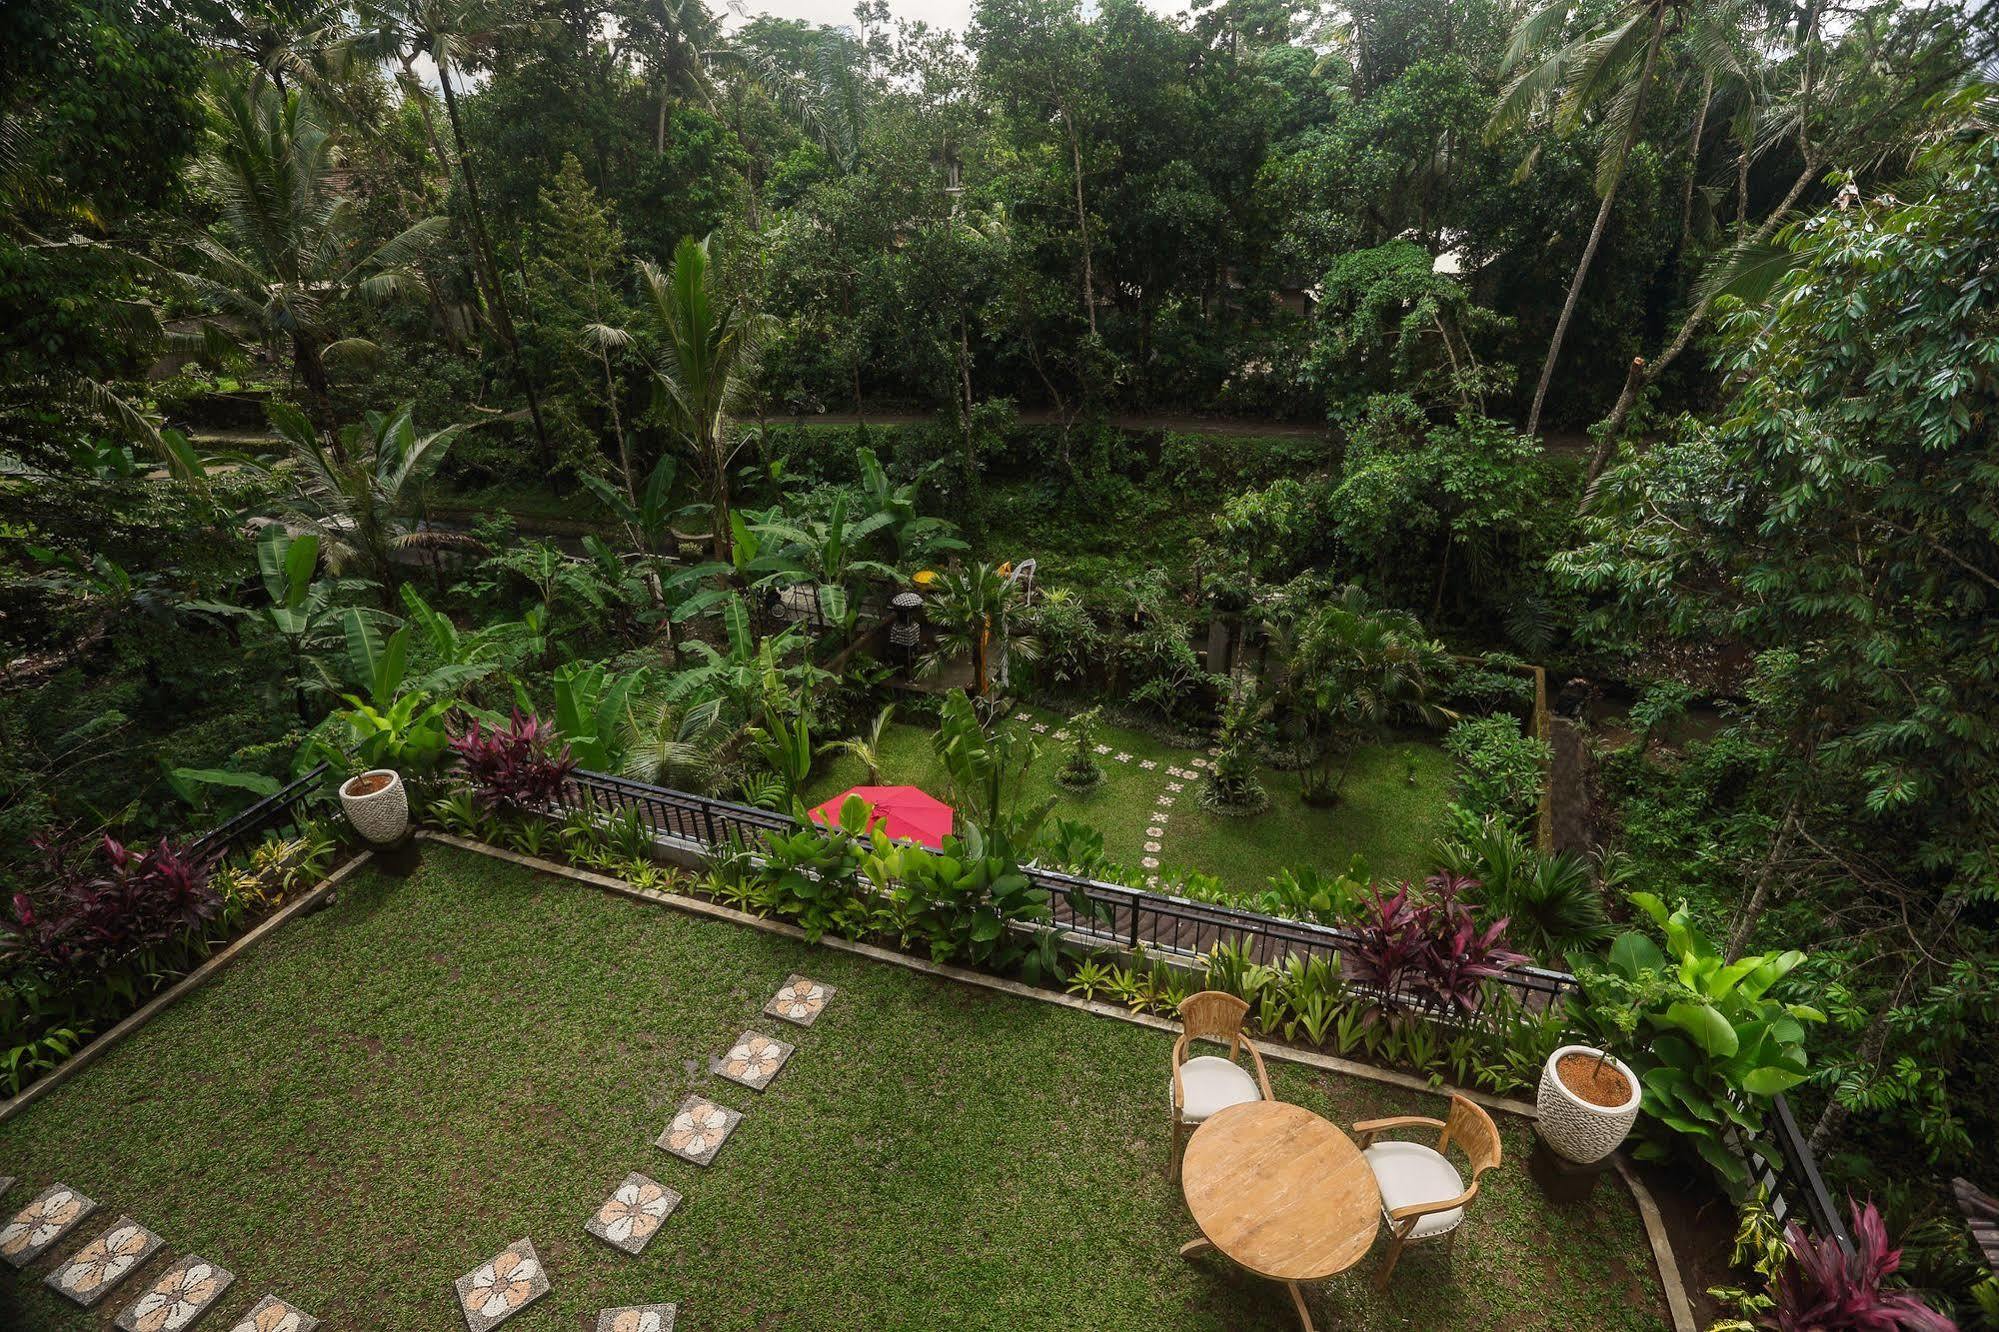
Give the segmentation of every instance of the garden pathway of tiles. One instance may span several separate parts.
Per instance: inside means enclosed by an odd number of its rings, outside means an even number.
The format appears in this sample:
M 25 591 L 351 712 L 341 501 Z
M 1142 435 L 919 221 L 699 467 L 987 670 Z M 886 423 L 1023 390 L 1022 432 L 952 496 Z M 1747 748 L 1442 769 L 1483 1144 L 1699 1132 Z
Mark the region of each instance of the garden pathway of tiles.
M 672 1332 L 676 1313 L 676 1304 L 665 1303 L 601 1310 L 595 1325 L 595 1332 Z
M 143 1295 L 120 1314 L 114 1325 L 123 1332 L 178 1332 L 196 1321 L 218 1301 L 235 1279 L 232 1272 L 197 1256 L 188 1255 L 178 1260 Z
M 531 1239 L 524 1237 L 512 1243 L 487 1262 L 458 1279 L 455 1285 L 461 1309 L 470 1332 L 489 1332 L 548 1292 L 549 1283 Z
M 112 1226 L 73 1254 L 45 1278 L 45 1283 L 58 1293 L 85 1308 L 94 1307 L 121 1281 L 156 1252 L 165 1243 L 160 1237 L 127 1216 L 120 1216 Z

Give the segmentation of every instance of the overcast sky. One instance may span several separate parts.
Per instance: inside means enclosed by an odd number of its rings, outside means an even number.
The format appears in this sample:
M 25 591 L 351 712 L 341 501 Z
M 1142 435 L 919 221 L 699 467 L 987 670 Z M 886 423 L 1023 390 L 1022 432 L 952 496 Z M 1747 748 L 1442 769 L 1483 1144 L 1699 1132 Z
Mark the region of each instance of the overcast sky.
M 762 13 L 782 18 L 801 19 L 811 23 L 838 26 L 852 24 L 853 0 L 744 0 L 744 6 L 752 14 Z M 946 28 L 962 33 L 968 24 L 974 0 L 890 0 L 890 10 L 897 19 L 924 20 L 934 28 Z M 1160 14 L 1178 13 L 1185 8 L 1185 0 L 1143 0 L 1147 7 Z

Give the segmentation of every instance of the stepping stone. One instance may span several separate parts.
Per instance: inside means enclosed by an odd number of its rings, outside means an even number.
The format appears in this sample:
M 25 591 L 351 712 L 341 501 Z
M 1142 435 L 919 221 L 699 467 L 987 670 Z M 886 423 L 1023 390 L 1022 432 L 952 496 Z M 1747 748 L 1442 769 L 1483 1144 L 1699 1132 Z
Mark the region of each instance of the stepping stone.
M 311 1332 L 318 1327 L 320 1320 L 304 1313 L 275 1294 L 266 1294 L 229 1332 Z
M 47 1285 L 84 1308 L 92 1307 L 105 1297 L 117 1284 L 156 1252 L 163 1243 L 159 1236 L 127 1217 L 121 1216 L 111 1228 L 82 1247 L 45 1279 Z
M 1145 883 L 1148 888 L 1156 888 L 1159 883 L 1159 877 L 1156 875 L 1148 875 L 1145 880 Z
M 656 1141 L 656 1145 L 673 1155 L 699 1166 L 710 1164 L 742 1117 L 740 1112 L 725 1108 L 697 1094 L 692 1094 L 682 1102 L 674 1118 Z
M 549 1284 L 531 1240 L 525 1237 L 515 1241 L 489 1261 L 458 1279 L 455 1286 L 462 1313 L 471 1332 L 488 1332 L 549 1291 Z
M 1161 844 L 1157 841 L 1149 841 L 1144 844 L 1144 850 L 1150 853 L 1158 853 L 1162 849 Z
M 1219 746 L 1211 746 L 1206 751 L 1207 755 L 1211 757 L 1218 757 L 1222 751 Z
M 236 1278 L 228 1270 L 195 1256 L 186 1256 L 176 1261 L 147 1292 L 120 1314 L 115 1325 L 124 1332 L 178 1332 L 194 1322 L 216 1303 Z
M 1157 768 L 1157 761 L 1149 759 L 1143 759 L 1138 763 L 1142 770 L 1153 770 Z
M 57 1182 L 41 1192 L 0 1228 L 0 1257 L 17 1269 L 26 1266 L 59 1241 L 96 1208 L 97 1204 L 83 1194 Z
M 1167 783 L 1167 790 L 1173 792 L 1179 792 L 1183 790 L 1184 786 L 1182 782 L 1175 781 Z
M 1114 761 L 1121 763 L 1128 763 L 1132 756 L 1127 752 L 1119 752 L 1113 755 Z
M 1037 722 L 1032 725 L 1031 730 L 1035 733 L 1046 733 L 1048 729 L 1046 723 Z
M 766 1089 L 796 1048 L 789 1044 L 752 1031 L 745 1031 L 726 1054 L 710 1060 L 710 1072 L 759 1092 Z
M 1197 758 L 1192 761 L 1192 768 L 1204 770 L 1210 766 L 1210 760 L 1203 758 Z
M 1163 836 L 1163 827 L 1153 826 L 1145 829 L 1147 837 L 1156 839 Z
M 677 1307 L 670 1303 L 601 1310 L 594 1332 L 672 1332 Z
M 802 1026 L 811 1026 L 836 993 L 835 988 L 794 973 L 789 976 L 785 984 L 765 1006 L 762 1013 Z
M 1098 744 L 1093 747 L 1093 752 L 1099 755 L 1109 754 L 1112 748 L 1106 744 Z
M 1158 868 L 1159 862 L 1155 857 L 1147 856 L 1142 859 L 1141 863 L 1143 868 L 1150 869 L 1154 869 Z
M 1014 716 L 1014 721 L 1027 722 L 1032 720 L 1032 714 L 1025 711 L 1019 711 Z
M 1171 816 L 1167 811 L 1161 810 L 1155 810 L 1151 812 L 1150 817 L 1156 822 L 1163 823 L 1169 820 Z
M 1175 797 L 1168 794 L 1161 794 L 1157 800 L 1158 805 L 1171 807 L 1175 802 Z
M 637 1172 L 631 1172 L 584 1226 L 588 1233 L 633 1256 L 640 1255 L 667 1218 L 682 1200 L 682 1194 Z

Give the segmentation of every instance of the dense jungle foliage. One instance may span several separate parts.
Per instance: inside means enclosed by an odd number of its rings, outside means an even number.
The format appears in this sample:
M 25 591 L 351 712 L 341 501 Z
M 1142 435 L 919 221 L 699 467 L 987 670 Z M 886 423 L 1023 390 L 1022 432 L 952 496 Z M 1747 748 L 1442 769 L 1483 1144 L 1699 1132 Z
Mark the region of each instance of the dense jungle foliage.
M 15 0 L 0 31 L 0 877 L 7 891 L 0 1077 L 46 1067 L 258 905 L 206 887 L 183 839 L 319 761 L 408 772 L 421 805 L 455 763 L 518 773 L 559 748 L 584 767 L 785 808 L 836 760 L 869 774 L 917 727 L 1004 881 L 1028 857 L 1405 937 L 1508 919 L 1514 949 L 1584 976 L 1587 1030 L 1641 1066 L 1655 1151 L 1708 1164 L 1741 1201 L 1728 1130 L 1786 1092 L 1837 1190 L 1875 1198 L 1905 1245 L 1905 1274 L 1965 1314 L 1999 1291 L 1973 1261 L 1942 1185 L 1955 1174 L 1992 1184 L 1999 1100 L 1999 160 L 1996 28 L 1977 1 L 1737 0 L 1214 0 L 1165 17 L 1133 0 L 979 0 L 963 33 L 914 22 L 874 0 L 837 28 L 706 9 L 700 0 Z M 968 772 L 1089 789 L 1102 780 L 1097 725 L 1211 754 L 1179 817 L 1246 818 L 1299 854 L 1266 884 L 1118 861 L 1095 830 Z M 1350 808 L 1412 739 L 1449 755 L 1449 797 L 1409 816 L 1443 885 L 1399 898 L 1295 811 Z M 920 661 L 896 663 L 879 634 L 893 592 L 915 588 L 928 623 Z M 1003 721 L 1017 700 L 1076 716 L 1060 750 Z M 1554 756 L 1536 732 L 1535 664 L 1577 743 Z M 1551 760 L 1562 785 L 1564 846 L 1536 841 Z

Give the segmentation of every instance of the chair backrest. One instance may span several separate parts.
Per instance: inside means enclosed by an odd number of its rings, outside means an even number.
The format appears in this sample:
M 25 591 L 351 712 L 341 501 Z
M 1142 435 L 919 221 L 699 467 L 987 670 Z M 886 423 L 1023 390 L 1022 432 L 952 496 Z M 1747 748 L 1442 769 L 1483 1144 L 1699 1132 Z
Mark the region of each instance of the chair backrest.
M 1229 1043 L 1233 1049 L 1241 1033 L 1242 1023 L 1249 1007 L 1246 1001 L 1234 995 L 1219 991 L 1203 991 L 1190 996 L 1181 1002 L 1178 1009 L 1186 1033 L 1189 1037 Z
M 1456 1142 L 1465 1154 L 1472 1170 L 1470 1183 L 1475 1184 L 1482 1173 L 1501 1164 L 1502 1152 L 1498 1130 L 1489 1115 L 1478 1105 L 1462 1096 L 1454 1094 L 1438 1151 L 1446 1153 L 1451 1142 Z

